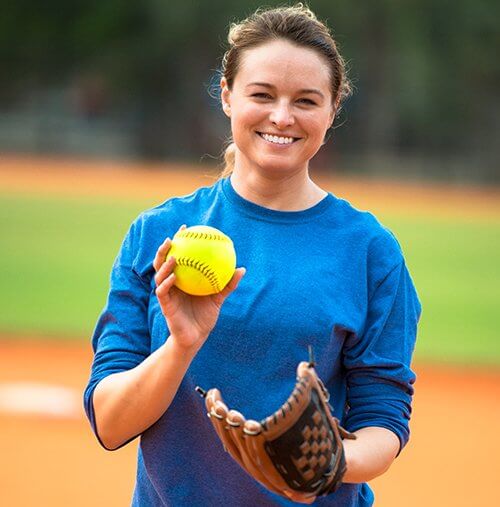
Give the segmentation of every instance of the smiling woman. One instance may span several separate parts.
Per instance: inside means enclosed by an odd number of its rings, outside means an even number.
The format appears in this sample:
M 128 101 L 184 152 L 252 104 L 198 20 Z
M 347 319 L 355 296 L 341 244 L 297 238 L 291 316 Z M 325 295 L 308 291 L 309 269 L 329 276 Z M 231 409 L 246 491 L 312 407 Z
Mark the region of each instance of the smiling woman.
M 233 141 L 226 149 L 223 177 L 231 175 L 233 184 L 243 197 L 251 197 L 242 182 L 241 171 L 252 180 L 285 178 L 289 189 L 302 188 L 302 195 L 294 195 L 293 202 L 277 202 L 273 199 L 257 201 L 264 206 L 290 211 L 303 209 L 313 205 L 326 195 L 308 177 L 309 162 L 324 143 L 326 131 L 331 127 L 342 102 L 352 92 L 345 70 L 345 64 L 327 27 L 316 19 L 314 13 L 300 5 L 293 8 L 257 12 L 242 23 L 232 25 L 228 38 L 230 46 L 223 59 L 223 75 L 221 82 L 223 111 L 230 118 Z
M 287 176 L 288 181 L 298 178 L 302 181 L 307 172 L 309 161 L 321 147 L 327 130 L 333 123 L 336 108 L 331 89 L 331 78 L 329 68 L 323 58 L 313 49 L 302 47 L 287 41 L 278 39 L 246 50 L 241 60 L 238 72 L 231 87 L 224 76 L 221 81 L 223 110 L 231 119 L 231 128 L 236 149 L 233 171 L 233 181 L 237 186 L 243 176 L 271 178 Z M 316 203 L 305 200 L 297 203 L 299 209 L 306 208 Z M 324 197 L 324 193 L 312 192 L 311 196 Z
M 374 496 L 366 482 L 385 472 L 408 440 L 414 377 L 410 365 L 421 307 L 397 240 L 371 213 L 362 212 L 319 186 L 309 175 L 309 162 L 319 150 L 343 100 L 350 92 L 343 61 L 327 27 L 307 8 L 301 5 L 259 11 L 231 28 L 221 82 L 222 106 L 231 123 L 233 142 L 226 153 L 227 167 L 218 182 L 141 213 L 131 226 L 113 266 L 108 300 L 92 336 L 95 358 L 85 397 L 86 412 L 102 446 L 114 450 L 141 435 L 134 506 L 252 505 L 290 505 L 290 501 L 320 505 L 370 507 Z M 174 233 L 184 224 L 213 226 L 232 238 L 240 267 L 220 294 L 190 297 L 175 286 L 174 257 L 165 262 Z M 276 420 L 294 421 L 284 440 L 272 439 L 258 459 L 247 450 L 261 443 L 274 418 L 267 417 L 282 405 Z M 315 389 L 303 391 L 298 383 L 291 397 L 297 363 L 304 367 L 309 344 L 317 356 Z M 214 430 L 193 388 L 198 385 L 224 389 L 231 412 L 215 394 L 217 389 L 205 393 Z M 290 415 L 294 400 L 304 400 L 303 415 Z M 315 377 L 305 373 L 299 380 L 306 383 Z M 330 392 L 333 408 L 328 407 L 326 389 Z M 244 421 L 243 413 L 250 415 L 255 421 Z

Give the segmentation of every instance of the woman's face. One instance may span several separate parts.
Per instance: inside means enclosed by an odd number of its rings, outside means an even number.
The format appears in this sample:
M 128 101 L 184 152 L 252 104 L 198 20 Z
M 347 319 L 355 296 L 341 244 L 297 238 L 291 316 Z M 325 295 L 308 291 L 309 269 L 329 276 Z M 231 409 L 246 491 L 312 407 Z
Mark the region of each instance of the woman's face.
M 240 68 L 234 80 L 232 91 L 228 87 L 224 77 L 221 82 L 223 110 L 230 117 L 233 139 L 239 152 L 238 161 L 246 168 L 254 168 L 270 172 L 297 171 L 307 170 L 309 161 L 317 152 L 323 143 L 326 131 L 333 121 L 336 107 L 332 104 L 331 81 L 328 65 L 316 51 L 295 45 L 285 40 L 276 40 L 243 52 Z

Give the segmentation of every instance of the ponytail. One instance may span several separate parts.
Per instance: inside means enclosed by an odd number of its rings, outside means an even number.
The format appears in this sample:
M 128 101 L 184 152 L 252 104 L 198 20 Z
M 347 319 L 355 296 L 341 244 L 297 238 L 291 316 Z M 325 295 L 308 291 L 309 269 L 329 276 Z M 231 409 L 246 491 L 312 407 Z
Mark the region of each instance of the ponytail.
M 219 177 L 220 178 L 225 178 L 231 175 L 233 171 L 235 163 L 235 158 L 236 146 L 234 142 L 231 142 L 227 147 L 224 152 L 224 165 Z

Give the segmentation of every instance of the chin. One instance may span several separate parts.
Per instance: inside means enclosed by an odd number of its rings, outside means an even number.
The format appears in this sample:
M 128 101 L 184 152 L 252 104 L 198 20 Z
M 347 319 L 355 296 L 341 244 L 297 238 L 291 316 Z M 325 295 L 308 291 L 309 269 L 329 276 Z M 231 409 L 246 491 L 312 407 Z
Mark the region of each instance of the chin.
M 281 161 L 282 162 L 276 161 L 263 161 L 258 164 L 261 169 L 267 173 L 271 173 L 281 174 L 291 172 L 297 172 L 297 168 L 301 167 L 308 166 L 304 164 L 299 164 L 291 162 Z
M 304 157 L 298 157 L 294 154 L 285 155 L 266 154 L 262 153 L 262 149 L 259 150 L 253 150 L 246 153 L 240 150 L 243 166 L 249 168 L 253 167 L 267 175 L 271 175 L 279 176 L 288 173 L 296 173 L 302 170 L 307 170 L 309 160 Z

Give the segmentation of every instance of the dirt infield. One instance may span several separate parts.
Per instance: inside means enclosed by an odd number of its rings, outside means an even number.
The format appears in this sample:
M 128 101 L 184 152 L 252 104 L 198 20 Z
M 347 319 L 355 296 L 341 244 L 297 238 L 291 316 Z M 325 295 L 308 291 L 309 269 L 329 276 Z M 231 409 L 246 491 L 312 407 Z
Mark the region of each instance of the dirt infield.
M 26 384 L 64 388 L 78 400 L 76 407 L 65 414 L 22 413 L 0 406 L 0 506 L 22 507 L 35 505 L 57 507 L 103 506 L 110 507 L 128 505 L 134 484 L 136 441 L 113 454 L 102 450 L 92 435 L 81 406 L 81 394 L 87 380 L 91 361 L 90 345 L 71 342 L 65 343 L 0 336 L 0 389 L 25 388 Z M 451 506 L 456 507 L 488 506 L 496 504 L 497 457 L 500 453 L 500 443 L 494 429 L 500 419 L 500 371 L 463 370 L 418 364 L 415 368 L 418 374 L 410 443 L 388 473 L 373 482 L 379 507 Z M 0 191 L 67 196 L 110 196 L 128 198 L 164 199 L 171 195 L 186 193 L 214 181 L 216 170 L 181 166 L 157 165 L 6 156 L 0 156 Z M 398 183 L 320 176 L 321 183 L 337 195 L 348 198 L 356 206 L 380 212 L 395 212 L 411 215 L 417 208 L 419 214 L 500 220 L 500 190 L 481 187 L 466 188 L 416 183 Z M 29 405 L 24 393 L 21 401 Z
M 217 168 L 182 164 L 144 164 L 128 162 L 80 160 L 57 158 L 38 158 L 1 155 L 0 160 L 0 190 L 45 194 L 109 196 L 128 198 L 144 198 L 160 201 L 172 195 L 180 195 L 191 192 L 199 186 L 212 184 L 217 176 Z M 480 186 L 455 186 L 417 182 L 401 182 L 341 177 L 319 173 L 316 178 L 323 187 L 336 195 L 347 199 L 360 209 L 370 209 L 376 213 L 391 212 L 412 215 L 417 209 L 419 215 L 472 218 L 476 217 L 500 220 L 500 188 Z
M 435 506 L 472 507 L 493 505 L 496 494 L 494 487 L 497 476 L 497 457 L 500 453 L 500 445 L 494 429 L 494 421 L 500 420 L 500 373 L 434 368 L 417 365 L 418 382 L 415 400 L 411 442 L 386 474 L 372 483 L 377 497 L 377 505 L 385 507 L 431 507 Z M 92 435 L 81 409 L 77 417 L 69 419 L 38 416 L 0 414 L 0 453 L 2 460 L 0 475 L 0 505 L 15 507 L 38 505 L 57 507 L 82 507 L 91 505 L 111 507 L 129 505 L 134 482 L 136 442 L 112 453 L 102 450 Z M 19 380 L 61 385 L 74 389 L 79 398 L 86 383 L 91 359 L 90 346 L 72 343 L 36 342 L 3 339 L 0 343 L 0 384 Z

